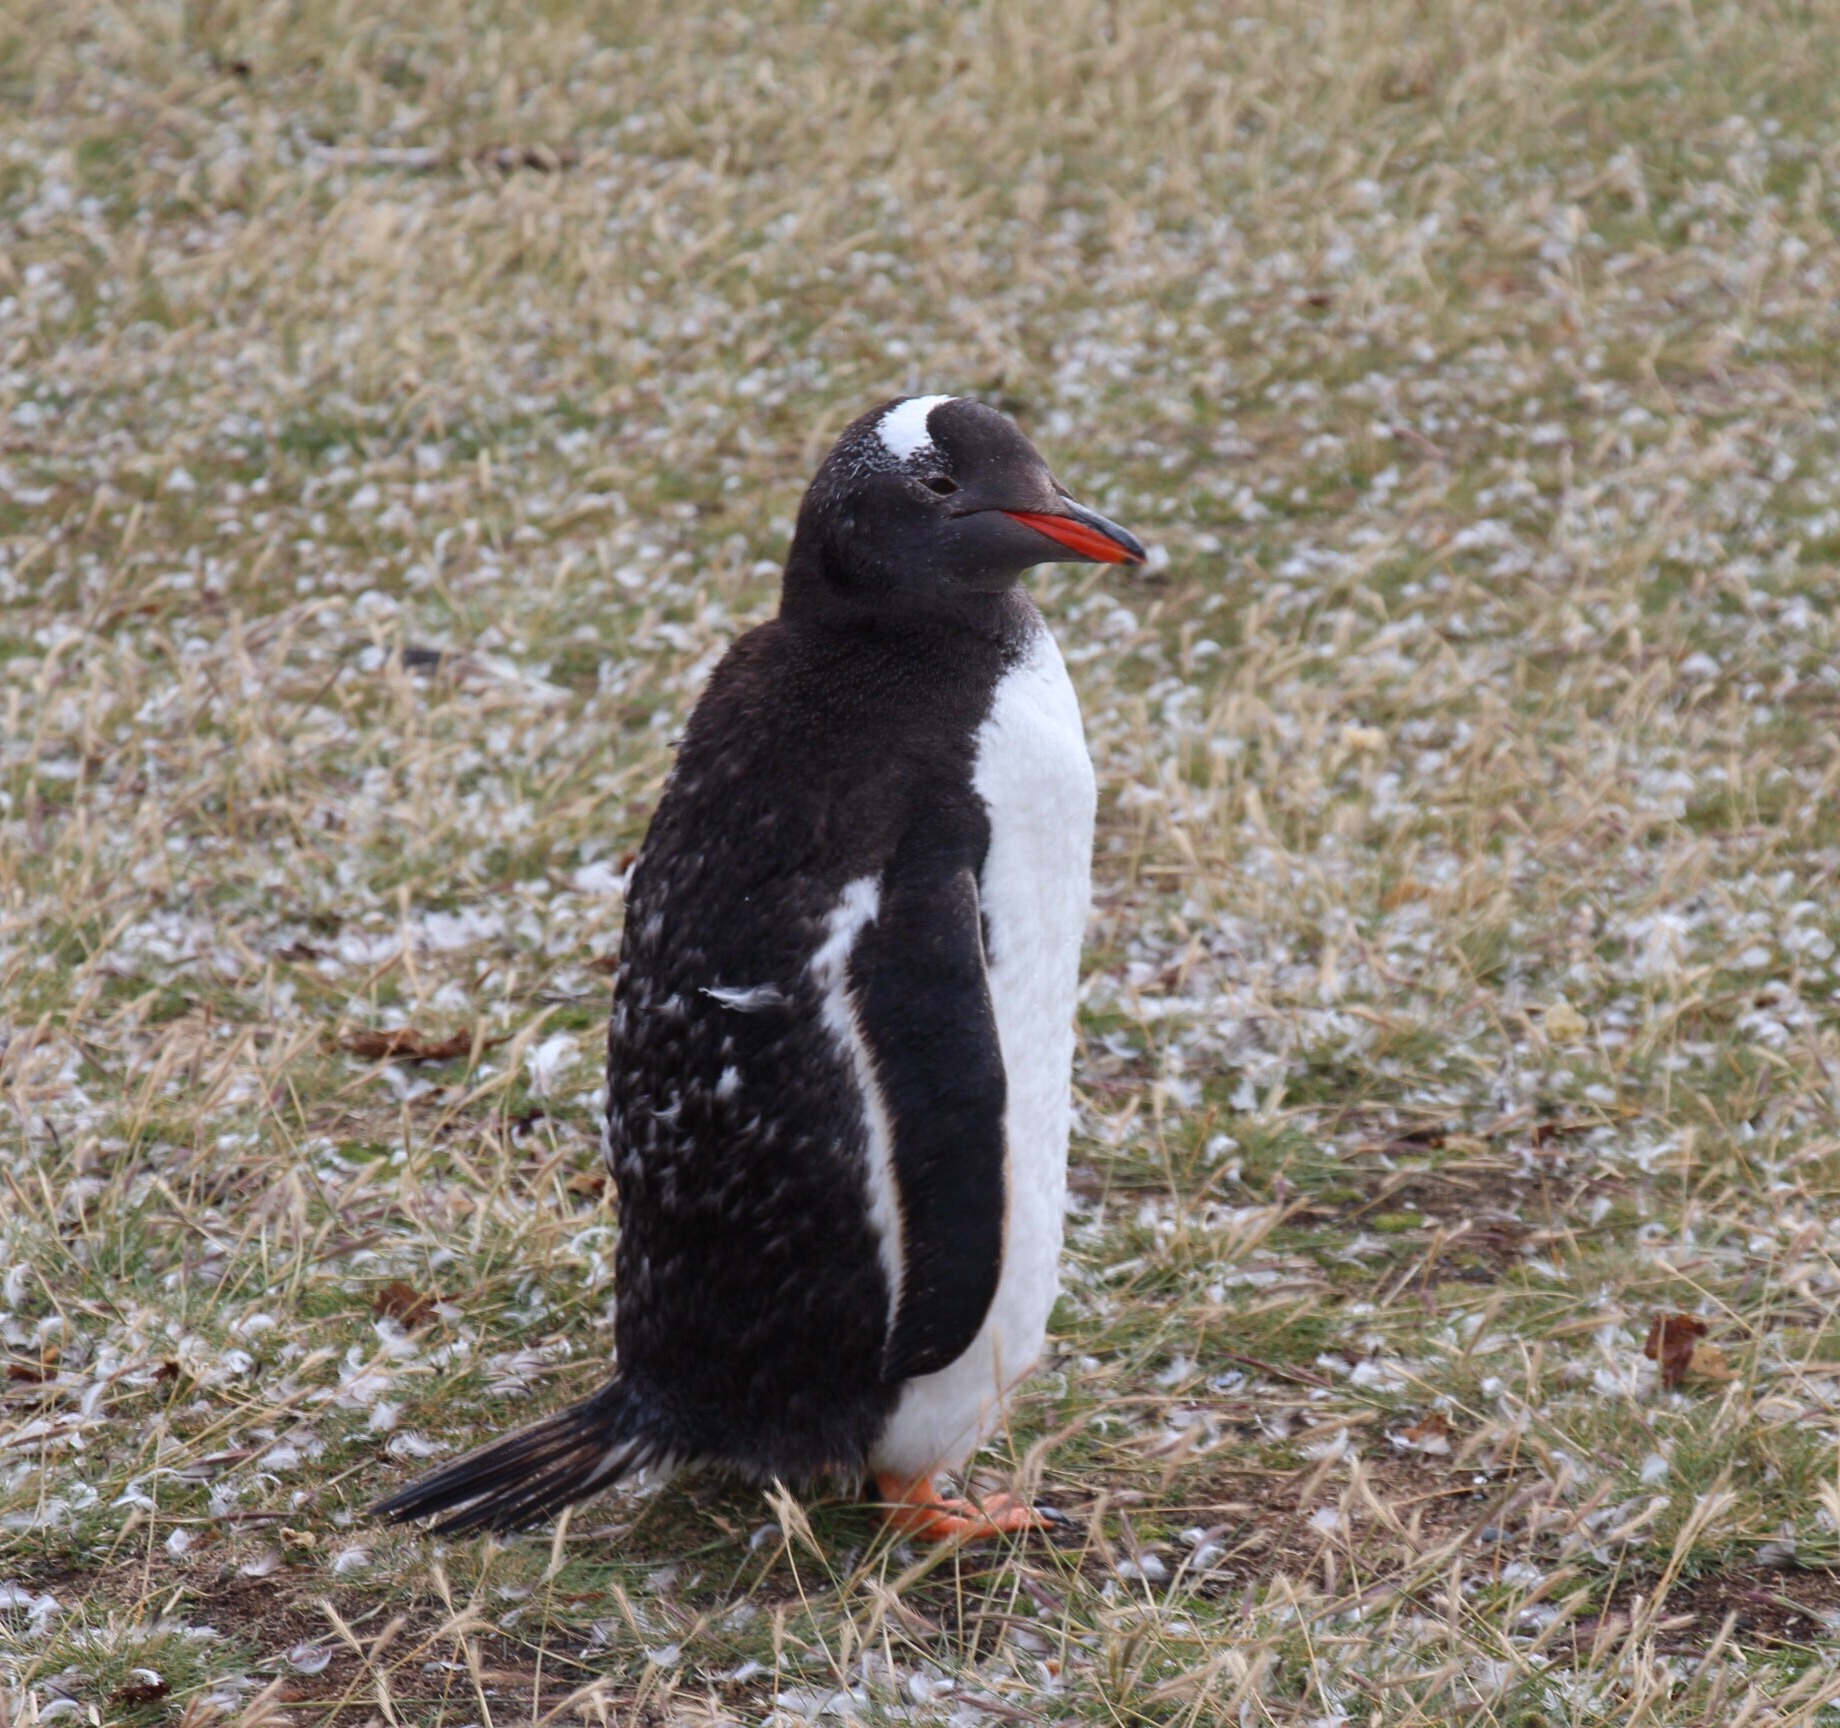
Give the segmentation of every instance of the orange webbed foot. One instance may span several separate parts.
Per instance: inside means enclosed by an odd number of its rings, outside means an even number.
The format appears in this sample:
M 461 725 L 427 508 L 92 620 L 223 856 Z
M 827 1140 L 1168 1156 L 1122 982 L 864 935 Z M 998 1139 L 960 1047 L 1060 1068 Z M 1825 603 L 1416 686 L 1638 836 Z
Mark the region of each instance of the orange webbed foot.
M 929 1475 L 908 1480 L 882 1473 L 874 1480 L 884 1504 L 884 1518 L 895 1529 L 922 1540 L 941 1543 L 979 1540 L 1010 1534 L 1055 1528 L 1067 1522 L 1063 1515 L 1046 1508 L 1038 1508 L 1010 1493 L 994 1494 L 979 1501 L 939 1496 Z

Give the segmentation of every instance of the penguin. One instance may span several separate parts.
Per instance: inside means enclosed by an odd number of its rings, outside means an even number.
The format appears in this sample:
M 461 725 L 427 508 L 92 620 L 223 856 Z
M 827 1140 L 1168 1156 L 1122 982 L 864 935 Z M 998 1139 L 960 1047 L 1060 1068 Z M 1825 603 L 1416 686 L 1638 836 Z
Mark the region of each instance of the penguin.
M 631 875 L 609 1025 L 603 1147 L 618 1196 L 616 1375 L 594 1396 L 415 1481 L 373 1509 L 394 1522 L 444 1514 L 440 1531 L 523 1527 L 626 1478 L 709 1465 L 760 1483 L 869 1482 L 898 1530 L 937 1541 L 1039 1528 L 1053 1516 L 1012 1496 L 946 1499 L 934 1477 L 963 1469 L 1040 1355 L 1058 1285 L 1079 954 L 1089 903 L 1095 784 L 1080 713 L 1059 649 L 1019 578 L 1046 561 L 1144 562 L 1133 534 L 1073 500 L 1023 433 L 996 409 L 964 397 L 921 394 L 881 404 L 847 426 L 818 469 L 799 510 L 776 616 L 736 640 L 700 695 Z

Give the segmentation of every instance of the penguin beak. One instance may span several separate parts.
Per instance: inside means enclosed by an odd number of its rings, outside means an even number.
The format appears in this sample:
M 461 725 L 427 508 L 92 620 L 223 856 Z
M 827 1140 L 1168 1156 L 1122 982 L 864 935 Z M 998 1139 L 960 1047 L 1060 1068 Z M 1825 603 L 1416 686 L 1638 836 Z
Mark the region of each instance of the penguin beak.
M 1055 513 L 1003 509 L 1002 514 L 1062 545 L 1082 559 L 1103 563 L 1141 565 L 1146 561 L 1145 549 L 1131 533 L 1091 510 L 1063 497 Z

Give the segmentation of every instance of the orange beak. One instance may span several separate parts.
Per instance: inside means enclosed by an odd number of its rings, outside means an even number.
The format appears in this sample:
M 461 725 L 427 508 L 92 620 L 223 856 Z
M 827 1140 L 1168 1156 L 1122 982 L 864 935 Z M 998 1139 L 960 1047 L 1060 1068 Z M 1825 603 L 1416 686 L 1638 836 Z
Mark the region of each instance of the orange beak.
M 1067 515 L 1005 509 L 1003 514 L 1066 547 L 1083 558 L 1102 563 L 1142 565 L 1146 558 L 1144 549 L 1134 536 L 1096 513 L 1073 504 Z

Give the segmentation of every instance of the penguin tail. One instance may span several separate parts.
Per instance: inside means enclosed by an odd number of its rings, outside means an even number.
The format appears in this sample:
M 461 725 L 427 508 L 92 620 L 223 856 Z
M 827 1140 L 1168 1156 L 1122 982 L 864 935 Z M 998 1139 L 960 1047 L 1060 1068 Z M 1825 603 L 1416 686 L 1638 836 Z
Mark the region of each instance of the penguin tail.
M 535 1524 L 660 1458 L 660 1448 L 643 1432 L 636 1398 L 618 1377 L 593 1397 L 467 1455 L 418 1480 L 373 1506 L 368 1514 L 397 1524 L 446 1513 L 433 1528 L 439 1533 L 461 1533 L 484 1529 L 508 1531 Z

